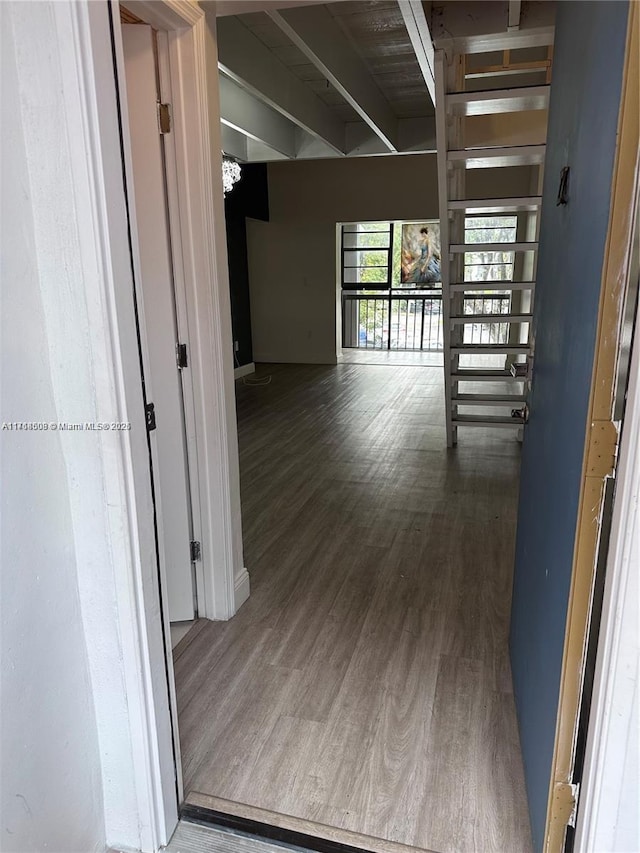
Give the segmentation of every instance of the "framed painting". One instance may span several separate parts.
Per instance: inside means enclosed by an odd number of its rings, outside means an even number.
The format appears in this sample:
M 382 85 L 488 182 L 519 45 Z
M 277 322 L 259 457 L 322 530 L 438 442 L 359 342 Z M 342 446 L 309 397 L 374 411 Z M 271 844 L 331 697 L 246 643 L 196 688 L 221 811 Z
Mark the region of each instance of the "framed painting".
M 440 257 L 440 226 L 438 221 L 431 221 L 422 223 L 403 223 L 402 228 L 401 255 L 401 275 L 400 280 L 402 285 L 418 285 L 434 287 L 441 283 Z

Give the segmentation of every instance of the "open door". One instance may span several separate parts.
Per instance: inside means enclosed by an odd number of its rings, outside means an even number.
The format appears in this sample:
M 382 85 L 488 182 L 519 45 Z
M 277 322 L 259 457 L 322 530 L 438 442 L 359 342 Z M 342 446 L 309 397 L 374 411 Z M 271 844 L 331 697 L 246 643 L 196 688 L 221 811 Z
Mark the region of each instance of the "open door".
M 139 250 L 137 277 L 139 290 L 140 332 L 146 343 L 148 363 L 144 365 L 154 489 L 158 526 L 160 562 L 171 622 L 192 620 L 196 614 L 193 565 L 192 540 L 193 521 L 189 494 L 181 368 L 186 366 L 187 342 L 178 340 L 176 305 L 166 187 L 164 156 L 161 133 L 169 131 L 169 111 L 159 104 L 158 89 L 157 50 L 153 28 L 145 24 L 122 24 L 122 31 L 128 112 L 133 170 L 133 187 L 128 188 L 135 208 L 135 225 Z

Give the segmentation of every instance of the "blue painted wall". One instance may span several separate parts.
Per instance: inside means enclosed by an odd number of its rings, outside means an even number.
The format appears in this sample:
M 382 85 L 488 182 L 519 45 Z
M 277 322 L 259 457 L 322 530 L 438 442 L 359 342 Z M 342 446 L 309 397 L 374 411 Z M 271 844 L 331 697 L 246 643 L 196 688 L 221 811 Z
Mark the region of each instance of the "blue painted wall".
M 628 12 L 627 2 L 559 2 L 558 6 L 542 213 L 535 311 L 536 344 L 533 387 L 523 449 L 511 634 L 512 668 L 535 850 L 542 849 L 554 741 L 566 617 L 571 574 L 605 241 L 607 232 Z M 565 165 L 570 166 L 569 203 L 565 206 L 555 206 L 560 172 Z

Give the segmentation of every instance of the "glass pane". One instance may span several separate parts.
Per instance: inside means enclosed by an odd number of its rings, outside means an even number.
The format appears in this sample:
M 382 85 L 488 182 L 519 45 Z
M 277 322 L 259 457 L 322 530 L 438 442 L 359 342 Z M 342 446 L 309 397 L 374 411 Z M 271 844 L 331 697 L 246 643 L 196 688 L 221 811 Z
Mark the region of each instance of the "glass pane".
M 485 281 L 512 281 L 513 271 L 513 264 L 506 263 L 504 264 L 487 264 L 465 265 L 464 274 L 464 280 L 468 282 Z
M 352 232 L 343 234 L 343 247 L 347 249 L 373 247 L 388 248 L 390 243 L 390 232 Z
M 359 272 L 360 274 L 359 281 L 362 283 L 367 283 L 388 284 L 388 272 L 386 267 L 371 267 L 367 268 L 360 268 Z
M 516 233 L 515 229 L 503 228 L 485 228 L 479 229 L 465 230 L 465 243 L 500 243 L 515 242 Z
M 343 257 L 343 262 L 345 267 L 388 267 L 388 252 L 385 250 L 367 250 L 365 251 L 345 251 Z
M 491 216 L 470 216 L 465 218 L 465 243 L 500 243 L 515 242 L 516 238 L 517 216 L 493 215 Z M 499 260 L 513 260 L 505 258 Z
M 493 215 L 489 216 L 469 216 L 465 218 L 465 228 L 471 229 L 476 228 L 493 228 L 497 227 L 504 228 L 511 228 L 515 229 L 517 225 L 517 216 L 513 215 Z
M 390 231 L 390 222 L 380 222 L 378 223 L 358 223 L 353 226 L 358 230 L 366 232 L 385 231 Z
M 510 252 L 492 251 L 478 251 L 465 253 L 464 261 L 466 266 L 472 266 L 480 264 L 486 265 L 489 264 L 498 264 L 513 263 L 514 257 L 514 253 Z

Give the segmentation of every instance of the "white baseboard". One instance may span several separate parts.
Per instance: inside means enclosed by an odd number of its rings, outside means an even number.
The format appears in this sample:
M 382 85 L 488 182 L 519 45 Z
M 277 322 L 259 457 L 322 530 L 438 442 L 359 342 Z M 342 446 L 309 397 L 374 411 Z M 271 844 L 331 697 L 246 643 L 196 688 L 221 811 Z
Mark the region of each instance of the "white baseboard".
M 243 568 L 240 574 L 235 579 L 234 587 L 235 597 L 234 595 L 236 612 L 249 597 L 250 593 L 250 579 L 249 574 L 246 568 Z
M 245 365 L 243 365 L 234 369 L 234 378 L 237 379 L 249 374 L 255 373 L 255 364 L 256 363 L 252 362 Z

